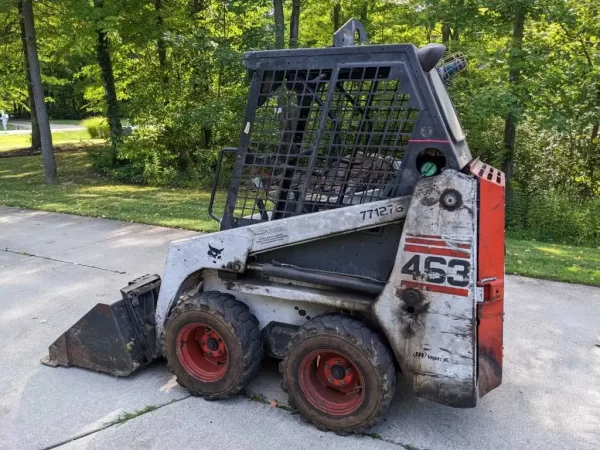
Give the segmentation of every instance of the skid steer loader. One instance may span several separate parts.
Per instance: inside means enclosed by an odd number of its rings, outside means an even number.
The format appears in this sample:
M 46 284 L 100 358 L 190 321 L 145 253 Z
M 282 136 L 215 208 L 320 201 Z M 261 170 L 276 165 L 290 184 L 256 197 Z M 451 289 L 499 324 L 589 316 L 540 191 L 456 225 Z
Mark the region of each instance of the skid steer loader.
M 281 359 L 280 367 L 291 406 L 321 429 L 348 432 L 363 430 L 373 425 L 392 401 L 400 373 L 416 395 L 453 407 L 474 407 L 480 397 L 501 384 L 504 281 L 504 174 L 472 157 L 445 85 L 451 76 L 467 67 L 463 57 L 439 64 L 446 49 L 441 45 L 367 45 L 363 25 L 352 19 L 335 34 L 333 48 L 260 51 L 244 53 L 244 62 L 252 80 L 238 148 L 221 151 L 209 213 L 220 222 L 221 231 L 171 242 L 162 279 L 155 274 L 135 280 L 122 290 L 122 299 L 111 304 L 98 304 L 50 346 L 46 365 L 78 366 L 123 377 L 163 356 L 180 383 L 196 395 L 220 400 L 238 393 L 258 369 L 264 354 Z M 222 162 L 230 152 L 235 158 L 223 214 L 218 217 L 212 207 Z

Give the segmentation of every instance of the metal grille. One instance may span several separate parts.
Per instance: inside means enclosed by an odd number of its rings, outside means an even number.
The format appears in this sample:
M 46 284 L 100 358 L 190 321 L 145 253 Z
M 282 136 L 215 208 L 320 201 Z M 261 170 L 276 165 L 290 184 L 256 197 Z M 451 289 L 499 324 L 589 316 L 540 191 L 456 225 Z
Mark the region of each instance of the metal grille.
M 390 66 L 311 70 L 264 71 L 249 142 L 236 200 L 235 217 L 256 220 L 270 220 L 386 198 L 393 186 L 419 111 L 408 106 L 409 95 L 397 79 L 390 79 Z

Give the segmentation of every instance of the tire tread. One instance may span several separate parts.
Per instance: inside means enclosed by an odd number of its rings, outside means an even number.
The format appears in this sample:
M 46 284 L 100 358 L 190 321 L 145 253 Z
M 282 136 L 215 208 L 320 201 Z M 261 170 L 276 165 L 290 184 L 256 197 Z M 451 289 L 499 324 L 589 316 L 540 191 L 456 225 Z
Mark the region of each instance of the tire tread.
M 351 316 L 337 313 L 332 313 L 315 317 L 302 326 L 298 332 L 294 335 L 287 346 L 284 359 L 280 366 L 280 372 L 284 375 L 288 356 L 294 346 L 308 337 L 317 334 L 324 334 L 335 335 L 346 339 L 365 351 L 381 376 L 382 384 L 382 399 L 377 413 L 366 423 L 350 432 L 357 433 L 363 432 L 380 421 L 383 414 L 389 406 L 395 394 L 396 380 L 396 369 L 392 353 L 388 346 L 378 333 L 369 327 L 362 321 Z M 333 429 L 311 419 L 303 416 L 307 420 L 314 424 L 320 431 L 332 431 L 345 433 L 347 431 Z M 283 390 L 288 394 L 290 406 L 295 409 L 299 409 L 289 394 L 290 388 L 283 377 L 282 384 Z
M 219 316 L 233 328 L 235 335 L 243 350 L 242 358 L 243 364 L 243 371 L 237 384 L 224 393 L 204 395 L 187 386 L 177 377 L 177 382 L 182 386 L 188 389 L 193 396 L 201 396 L 208 400 L 215 400 L 228 398 L 240 392 L 259 369 L 264 353 L 262 339 L 257 318 L 250 312 L 248 306 L 237 300 L 233 295 L 216 291 L 208 291 L 191 295 L 186 293 L 181 296 L 169 315 L 166 326 L 167 331 L 172 320 L 189 310 L 198 310 L 215 314 Z M 173 367 L 168 363 L 170 372 L 175 373 Z M 168 354 L 163 349 L 163 354 Z

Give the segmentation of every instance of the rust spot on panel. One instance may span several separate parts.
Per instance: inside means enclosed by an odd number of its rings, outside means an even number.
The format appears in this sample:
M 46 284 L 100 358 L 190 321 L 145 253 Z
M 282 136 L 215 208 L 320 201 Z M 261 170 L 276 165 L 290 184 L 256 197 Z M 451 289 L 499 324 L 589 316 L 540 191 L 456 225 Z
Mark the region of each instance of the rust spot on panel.
M 106 304 L 104 304 L 98 303 L 96 306 L 98 312 L 102 313 L 103 314 L 108 318 L 110 318 L 112 315 L 112 310 L 110 306 Z
M 401 310 L 408 314 L 415 316 L 427 312 L 430 308 L 430 302 L 428 301 L 425 293 L 418 289 L 413 288 L 397 289 L 395 291 L 395 296 L 401 300 L 402 302 Z
M 502 378 L 502 368 L 498 361 L 494 357 L 494 349 L 484 348 L 479 348 L 478 363 L 478 384 L 480 397 L 484 395 L 501 384 Z
M 428 197 L 423 197 L 420 203 L 425 206 L 432 206 L 438 203 L 438 198 Z
M 401 300 L 400 307 L 398 313 L 402 316 L 404 325 L 401 331 L 405 338 L 411 338 L 415 333 L 417 328 L 424 326 L 420 319 L 429 311 L 431 304 L 427 297 L 427 292 L 412 288 L 397 288 L 395 291 L 395 296 Z
M 436 373 L 415 371 L 416 379 L 415 385 L 417 388 L 419 397 L 427 398 L 427 399 L 453 407 L 464 408 L 474 407 L 477 400 L 473 384 L 467 381 L 463 381 L 451 376 L 444 376 Z

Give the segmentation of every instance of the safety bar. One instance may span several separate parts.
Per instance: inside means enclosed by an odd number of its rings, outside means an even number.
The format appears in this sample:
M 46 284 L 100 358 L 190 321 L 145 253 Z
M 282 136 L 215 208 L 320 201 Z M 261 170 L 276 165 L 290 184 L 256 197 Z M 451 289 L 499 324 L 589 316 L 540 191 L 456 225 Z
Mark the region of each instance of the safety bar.
M 237 148 L 232 148 L 228 147 L 222 149 L 219 153 L 216 172 L 211 191 L 210 201 L 208 207 L 208 215 L 215 220 L 220 223 L 221 217 L 216 216 L 213 212 L 213 207 L 220 174 L 223 157 L 225 153 L 233 153 L 237 152 Z

